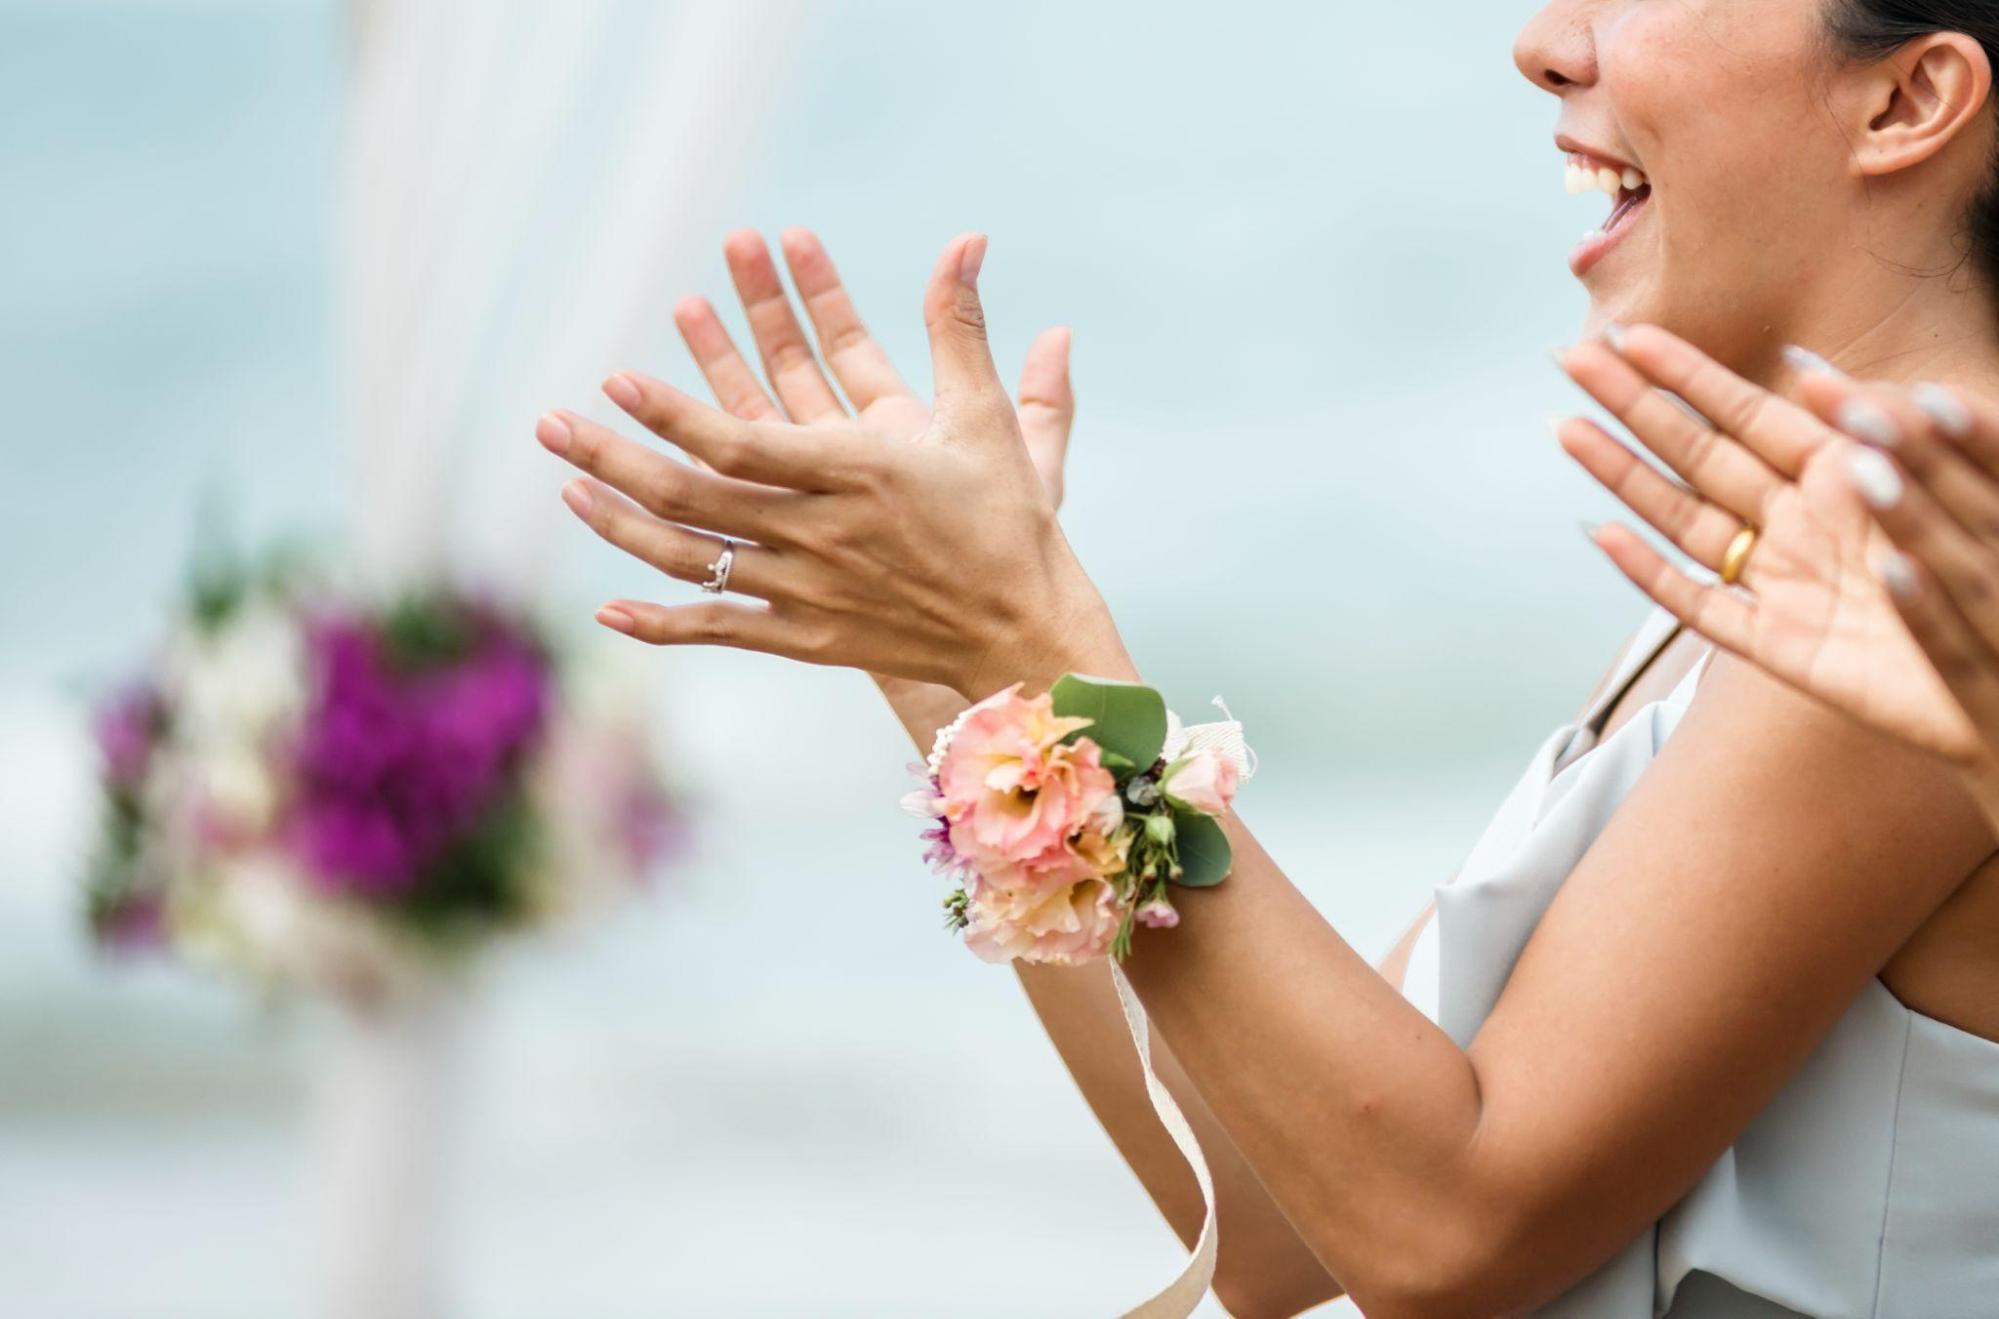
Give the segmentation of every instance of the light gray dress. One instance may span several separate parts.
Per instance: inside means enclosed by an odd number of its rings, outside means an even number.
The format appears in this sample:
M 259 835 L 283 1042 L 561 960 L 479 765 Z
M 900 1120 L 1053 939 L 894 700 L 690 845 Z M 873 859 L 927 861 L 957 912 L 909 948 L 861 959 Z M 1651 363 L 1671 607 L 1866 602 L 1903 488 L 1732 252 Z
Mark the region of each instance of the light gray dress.
M 1537 1314 L 1562 1319 L 1762 1319 L 1802 1314 L 1833 1319 L 1994 1319 L 1999 1316 L 1999 1045 L 1910 1011 L 1877 980 L 1869 983 L 1820 1047 L 1683 1201 L 1599 1271 Z M 1546 741 L 1454 880 L 1437 890 L 1437 917 L 1422 935 L 1410 962 L 1409 996 L 1462 1046 L 1468 1044 L 1492 1009 L 1523 947 L 1562 884 L 1672 732 L 1691 701 L 1705 664 L 1603 741 L 1563 763 L 1575 739 L 1594 735 L 1610 702 L 1673 635 L 1672 619 L 1657 613 L 1647 622 L 1596 709 Z

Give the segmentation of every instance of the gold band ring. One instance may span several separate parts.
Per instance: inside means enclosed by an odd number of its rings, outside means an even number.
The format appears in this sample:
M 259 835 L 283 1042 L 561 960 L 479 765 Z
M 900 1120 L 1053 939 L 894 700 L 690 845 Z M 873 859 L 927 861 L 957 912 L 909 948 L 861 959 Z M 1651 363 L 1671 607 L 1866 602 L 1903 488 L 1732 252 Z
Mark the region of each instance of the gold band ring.
M 1745 523 L 1726 549 L 1721 563 L 1721 580 L 1724 585 L 1733 586 L 1742 579 L 1748 560 L 1758 541 L 1760 533 L 1756 527 Z

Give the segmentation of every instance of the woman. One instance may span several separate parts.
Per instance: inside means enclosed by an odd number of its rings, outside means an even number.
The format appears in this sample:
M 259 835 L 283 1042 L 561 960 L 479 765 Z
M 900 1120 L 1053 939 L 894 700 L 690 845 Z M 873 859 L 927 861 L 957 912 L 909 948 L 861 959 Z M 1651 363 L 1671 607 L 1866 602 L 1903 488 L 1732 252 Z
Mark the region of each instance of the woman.
M 1648 625 L 1578 723 L 1551 736 L 1416 940 L 1442 974 L 1381 974 L 1353 953 L 1232 818 L 1233 877 L 1184 901 L 1181 927 L 1144 943 L 1126 970 L 1172 1053 L 1166 1072 L 1211 1154 L 1225 1224 L 1216 1292 L 1238 1316 L 1294 1313 L 1345 1289 L 1368 1315 L 1718 1316 L 1989 1313 L 1999 1219 L 1982 1183 L 1999 1131 L 1981 1100 L 1999 1087 L 1999 1022 L 1949 1026 L 1950 1014 L 1902 987 L 1944 981 L 1991 1000 L 1999 965 L 1948 927 L 1955 895 L 1980 885 L 1993 840 L 1980 811 L 1942 764 L 1858 726 L 1737 659 Z M 1063 539 L 1023 436 L 1067 404 L 1056 339 L 1039 345 L 1030 407 L 1016 412 L 993 373 L 976 286 L 985 241 L 973 235 L 948 247 L 925 296 L 938 392 L 931 414 L 907 395 L 861 328 L 821 252 L 801 236 L 786 251 L 834 377 L 858 412 L 849 418 L 813 362 L 767 261 L 737 242 L 730 255 L 777 397 L 766 401 L 703 307 L 682 307 L 682 327 L 733 417 L 631 372 L 606 382 L 613 401 L 706 466 L 687 468 L 567 412 L 542 418 L 540 441 L 588 474 L 564 495 L 597 532 L 686 582 L 707 579 L 727 536 L 739 542 L 729 586 L 768 605 L 614 603 L 599 619 L 652 644 L 723 644 L 878 672 L 920 743 L 956 708 L 1016 682 L 1043 691 L 1064 671 L 1136 676 L 1105 607 Z M 1592 178 L 1617 194 L 1611 220 L 1573 254 L 1597 325 L 1651 320 L 1678 332 L 1752 382 L 1786 387 L 1780 343 L 1847 344 L 1881 376 L 1916 370 L 1975 391 L 1998 387 L 1990 275 L 1940 277 L 1993 181 L 1992 54 L 1999 32 L 1986 7 L 1857 0 L 1557 0 L 1530 22 L 1515 51 L 1523 73 L 1556 96 L 1572 188 Z M 1140 1104 L 1105 967 L 1022 970 L 1030 995 L 1094 1109 L 1183 1238 L 1200 1212 L 1184 1173 Z M 1586 343 L 1564 359 L 1578 381 L 1651 438 L 1669 430 L 1676 406 L 1616 351 Z M 1775 607 L 1780 557 L 1816 549 L 1812 525 L 1771 511 L 1743 579 Z M 1706 475 L 1712 443 L 1680 431 L 1684 465 Z M 1722 554 L 1743 570 L 1736 527 Z

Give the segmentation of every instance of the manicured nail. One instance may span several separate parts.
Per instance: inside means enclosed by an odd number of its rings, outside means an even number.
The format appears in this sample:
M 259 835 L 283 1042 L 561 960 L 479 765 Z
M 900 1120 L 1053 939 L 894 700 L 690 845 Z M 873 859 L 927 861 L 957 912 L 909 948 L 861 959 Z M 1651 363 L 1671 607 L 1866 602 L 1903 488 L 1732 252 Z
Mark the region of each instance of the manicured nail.
M 580 517 L 587 517 L 592 501 L 592 497 L 586 483 L 579 478 L 566 484 L 561 491 L 562 499 L 571 510 Z
M 538 419 L 535 431 L 537 439 L 548 451 L 558 456 L 566 454 L 572 439 L 572 430 L 567 420 L 551 412 Z
M 1869 506 L 1877 510 L 1891 509 L 1900 503 L 1904 492 L 1903 481 L 1893 464 L 1882 454 L 1872 449 L 1856 448 L 1848 459 L 1848 474 L 1854 487 Z
M 1901 434 L 1899 427 L 1890 414 L 1878 405 L 1866 399 L 1855 397 L 1842 403 L 1835 414 L 1835 423 L 1839 428 L 1858 440 L 1883 448 L 1892 448 L 1900 443 Z
M 1892 597 L 1905 603 L 1913 602 L 1919 594 L 1919 579 L 1913 563 L 1907 556 L 1895 551 L 1887 551 L 1881 554 L 1875 566 L 1877 574 Z
M 1604 327 L 1603 338 L 1614 351 L 1623 352 L 1628 329 L 1621 323 L 1611 322 Z
M 1789 368 L 1800 375 L 1813 374 L 1822 374 L 1838 379 L 1846 378 L 1845 373 L 1819 354 L 1801 346 L 1790 343 L 1781 349 L 1781 357 Z
M 1603 525 L 1585 520 L 1579 520 L 1577 525 L 1589 541 L 1593 544 L 1598 544 L 1598 535 Z
M 623 609 L 612 606 L 606 606 L 599 609 L 595 616 L 595 620 L 605 627 L 625 635 L 633 635 L 636 626 L 634 618 Z
M 981 234 L 975 236 L 967 242 L 961 253 L 958 275 L 961 281 L 968 288 L 976 289 L 978 277 L 985 257 L 988 244 L 986 236 Z
M 1973 419 L 1968 408 L 1956 394 L 1941 385 L 1924 381 L 1914 386 L 1911 392 L 1911 401 L 1925 413 L 1943 434 L 1954 439 L 1965 438 L 1972 430 Z
M 642 393 L 637 383 L 629 374 L 620 372 L 607 379 L 602 385 L 602 389 L 606 396 L 619 406 L 628 411 L 634 410 L 640 406 L 642 401 Z
M 1570 346 L 1557 346 L 1548 350 L 1549 356 L 1558 368 L 1566 373 L 1567 369 L 1566 359 L 1568 354 L 1571 350 Z

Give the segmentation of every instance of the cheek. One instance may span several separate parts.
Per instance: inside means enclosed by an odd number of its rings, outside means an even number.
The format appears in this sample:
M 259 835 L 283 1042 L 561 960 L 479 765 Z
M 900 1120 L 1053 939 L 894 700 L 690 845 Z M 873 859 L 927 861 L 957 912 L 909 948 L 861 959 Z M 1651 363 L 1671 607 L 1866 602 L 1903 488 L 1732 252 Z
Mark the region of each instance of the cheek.
M 1832 129 L 1819 103 L 1813 30 L 1798 17 L 1813 6 L 1785 5 L 1780 13 L 1755 3 L 1732 9 L 1661 1 L 1634 4 L 1599 36 L 1600 81 L 1623 137 L 1656 184 L 1655 203 L 1669 243 L 1697 246 L 1711 259 L 1731 245 L 1765 251 L 1772 230 L 1794 232 L 1804 207 L 1821 207 L 1839 157 L 1826 149 Z

